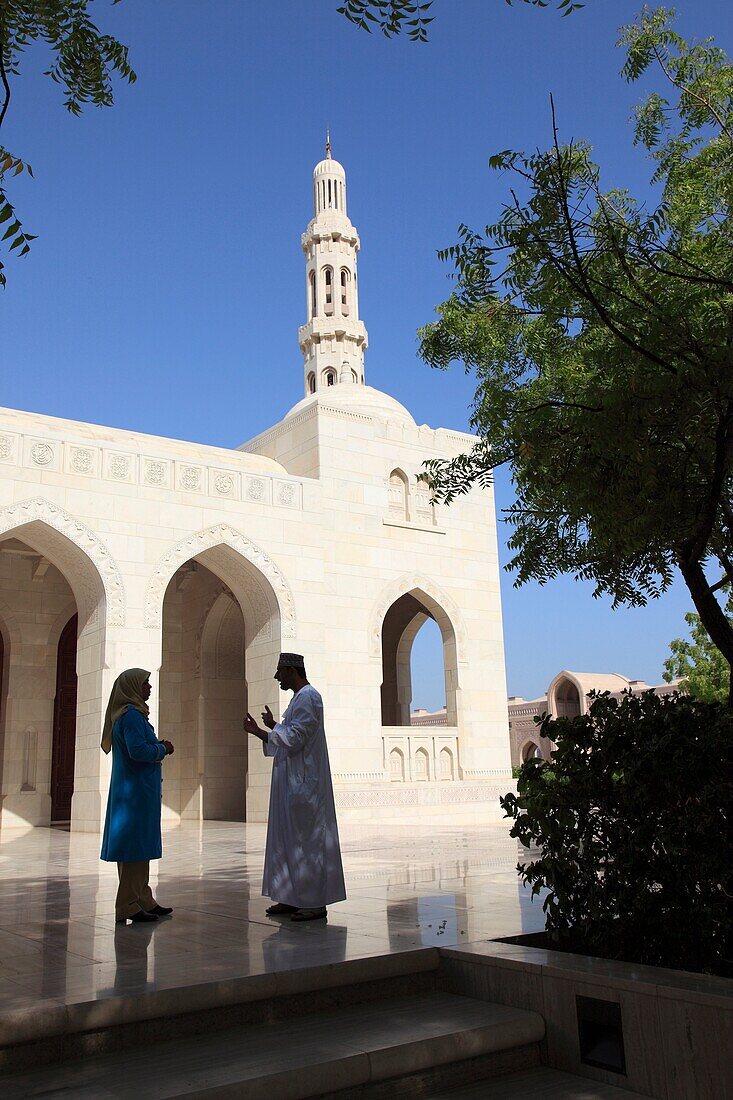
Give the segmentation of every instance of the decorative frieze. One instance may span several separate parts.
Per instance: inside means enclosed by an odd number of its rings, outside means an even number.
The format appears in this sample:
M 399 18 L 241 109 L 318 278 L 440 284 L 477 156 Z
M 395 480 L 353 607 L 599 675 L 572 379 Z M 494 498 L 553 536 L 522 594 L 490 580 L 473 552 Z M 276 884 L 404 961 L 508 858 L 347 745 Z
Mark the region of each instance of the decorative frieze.
M 461 784 L 445 785 L 426 785 L 419 788 L 386 786 L 382 788 L 371 788 L 360 790 L 340 790 L 336 786 L 334 794 L 337 809 L 357 809 L 375 807 L 435 806 L 472 803 L 490 806 L 498 803 L 498 798 L 511 788 L 511 782 L 507 788 L 484 785 L 476 786 Z M 497 866 L 504 866 L 505 861 L 497 861 Z
M 405 788 L 403 789 L 371 789 L 359 791 L 346 791 L 335 789 L 334 796 L 337 809 L 395 806 L 416 806 L 418 802 L 418 790 Z
M 0 429 L 0 463 L 22 465 L 39 470 L 52 470 L 87 478 L 102 478 L 108 481 L 127 484 L 141 484 L 150 488 L 167 489 L 174 488 L 187 493 L 206 494 L 217 499 L 244 500 L 249 503 L 292 509 L 302 508 L 302 484 L 298 481 L 277 480 L 268 475 L 244 474 L 236 469 L 181 462 L 151 455 L 141 456 L 105 447 L 90 446 L 85 443 L 23 436 Z

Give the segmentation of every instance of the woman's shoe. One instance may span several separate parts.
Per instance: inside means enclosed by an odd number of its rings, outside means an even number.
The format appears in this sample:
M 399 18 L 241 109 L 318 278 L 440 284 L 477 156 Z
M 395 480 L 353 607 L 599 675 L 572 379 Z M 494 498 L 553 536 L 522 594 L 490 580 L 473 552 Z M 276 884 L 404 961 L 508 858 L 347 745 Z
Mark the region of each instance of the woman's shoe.
M 158 916 L 153 912 L 147 912 L 140 910 L 129 917 L 125 917 L 116 919 L 116 925 L 125 925 L 128 920 L 134 923 L 146 923 L 158 921 Z
M 173 907 L 165 907 L 160 905 L 156 903 L 148 912 L 154 914 L 158 916 L 167 916 L 173 913 Z

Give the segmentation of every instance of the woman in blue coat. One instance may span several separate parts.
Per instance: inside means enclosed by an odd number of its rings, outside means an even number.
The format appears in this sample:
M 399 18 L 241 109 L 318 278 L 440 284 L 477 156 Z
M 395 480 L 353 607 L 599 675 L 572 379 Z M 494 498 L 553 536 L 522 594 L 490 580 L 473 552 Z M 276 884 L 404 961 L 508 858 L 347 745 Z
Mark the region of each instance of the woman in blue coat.
M 140 669 L 128 669 L 114 683 L 106 712 L 101 745 L 104 752 L 113 754 L 112 769 L 101 855 L 101 860 L 118 863 L 119 885 L 116 900 L 116 923 L 156 921 L 159 916 L 171 914 L 173 909 L 156 904 L 149 885 L 149 860 L 162 858 L 161 828 L 162 760 L 175 751 L 170 741 L 159 742 L 150 723 L 147 702 L 151 692 L 148 671 Z

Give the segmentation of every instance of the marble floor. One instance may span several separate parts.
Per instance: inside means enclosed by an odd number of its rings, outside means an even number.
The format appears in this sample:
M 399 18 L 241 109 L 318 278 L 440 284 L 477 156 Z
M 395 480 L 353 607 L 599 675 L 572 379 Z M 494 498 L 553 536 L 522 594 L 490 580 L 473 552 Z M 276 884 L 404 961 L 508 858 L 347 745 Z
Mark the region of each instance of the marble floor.
M 502 824 L 461 831 L 453 829 L 389 830 L 371 826 L 341 828 L 348 900 L 330 908 L 328 923 L 297 924 L 265 916 L 266 901 L 260 894 L 265 838 L 265 825 L 209 822 L 170 828 L 164 832 L 164 860 L 154 866 L 153 888 L 160 903 L 175 906 L 174 916 L 151 925 L 114 927 L 115 866 L 99 862 L 99 836 L 69 833 L 60 829 L 10 830 L 0 835 L 0 995 L 5 1013 L 140 994 L 236 977 L 287 970 L 431 946 L 454 946 L 543 928 L 541 904 L 519 885 L 515 864 L 527 855 Z

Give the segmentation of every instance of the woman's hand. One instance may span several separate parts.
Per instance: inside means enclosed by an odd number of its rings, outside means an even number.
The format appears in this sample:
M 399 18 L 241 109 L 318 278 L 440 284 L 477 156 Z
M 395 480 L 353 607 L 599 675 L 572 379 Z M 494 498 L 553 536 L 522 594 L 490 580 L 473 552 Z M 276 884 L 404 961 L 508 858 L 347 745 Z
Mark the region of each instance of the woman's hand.
M 174 746 L 171 741 L 167 740 L 163 740 L 162 743 L 166 749 L 166 754 L 171 756 L 174 752 Z

